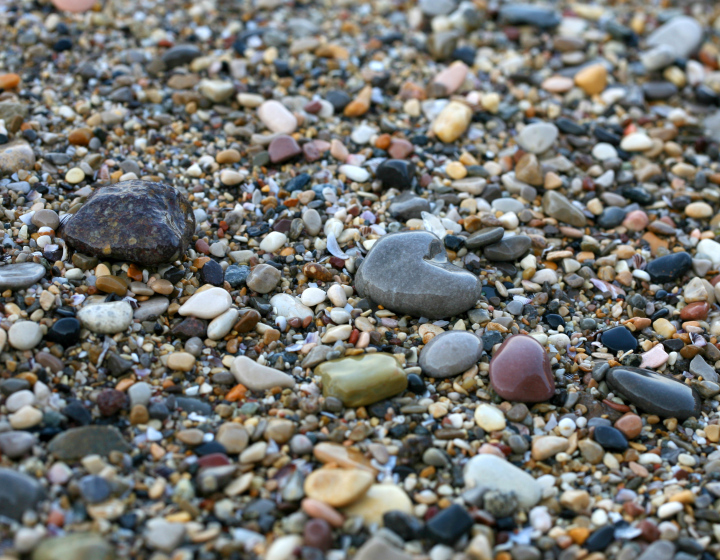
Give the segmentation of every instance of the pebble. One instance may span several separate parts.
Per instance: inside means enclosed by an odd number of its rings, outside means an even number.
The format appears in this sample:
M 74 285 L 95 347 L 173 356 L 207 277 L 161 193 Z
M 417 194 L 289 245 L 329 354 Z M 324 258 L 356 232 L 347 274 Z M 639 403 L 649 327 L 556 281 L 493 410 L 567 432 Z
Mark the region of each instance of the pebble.
M 469 106 L 457 101 L 451 101 L 442 110 L 438 115 L 432 125 L 432 131 L 442 142 L 451 143 L 455 141 L 463 135 L 469 126 L 472 116 L 472 111 Z
M 115 302 L 95 303 L 83 307 L 77 314 L 77 318 L 81 321 L 83 327 L 97 334 L 114 334 L 123 332 L 132 324 L 133 318 L 133 311 L 131 305 L 125 301 L 113 301 Z
M 281 278 L 280 271 L 270 265 L 264 264 L 259 264 L 252 269 L 246 280 L 246 285 L 253 291 L 263 294 L 271 292 L 277 285 Z
M 45 492 L 43 488 L 35 478 L 19 472 L 16 472 L 8 468 L 0 468 L 0 515 L 16 521 L 20 521 L 24 513 L 34 508 L 45 496 Z
M 610 350 L 614 352 L 624 352 L 636 349 L 638 345 L 637 340 L 633 335 L 630 330 L 623 326 L 618 326 L 607 330 L 602 333 L 601 340 L 602 344 Z
M 489 375 L 492 386 L 496 393 L 508 401 L 531 402 L 541 402 L 549 399 L 553 396 L 555 389 L 555 383 L 551 370 L 549 357 L 542 346 L 533 338 L 526 335 L 519 334 L 508 337 L 494 354 L 490 363 Z
M 31 321 L 18 321 L 11 326 L 8 332 L 8 341 L 11 347 L 22 351 L 31 349 L 37 346 L 43 338 L 43 333 L 39 324 Z
M 336 508 L 344 507 L 356 502 L 363 497 L 374 482 L 374 476 L 365 470 L 357 469 L 333 468 L 325 467 L 314 471 L 305 479 L 304 488 L 306 496 L 318 500 Z
M 502 431 L 506 426 L 505 416 L 501 410 L 489 404 L 482 404 L 475 409 L 474 418 L 477 425 L 487 432 Z
M 29 262 L 23 263 L 9 264 L 0 267 L 0 290 L 4 290 L 8 289 L 15 290 L 25 289 L 35 284 L 45 276 L 46 270 L 41 264 Z
M 383 353 L 374 353 L 353 357 L 349 357 L 322 363 L 315 368 L 315 375 L 322 376 L 324 397 L 336 397 L 347 407 L 355 407 L 369 405 L 398 394 L 407 388 L 407 378 L 406 374 L 392 355 Z
M 692 266 L 692 259 L 688 253 L 684 252 L 679 252 L 659 257 L 649 262 L 645 269 L 654 281 L 659 282 L 669 282 L 677 279 L 683 276 Z M 717 255 L 720 259 L 720 254 Z
M 691 416 L 698 417 L 700 409 L 700 398 L 694 389 L 670 377 L 649 370 L 633 367 L 622 366 L 610 369 L 606 375 L 606 380 L 611 389 L 644 412 L 651 414 L 655 414 L 664 418 L 676 418 L 681 421 Z
M 64 461 L 73 461 L 89 455 L 98 455 L 105 456 L 114 451 L 126 452 L 130 450 L 130 446 L 124 439 L 118 429 L 112 426 L 104 425 L 91 425 L 69 429 L 56 435 L 49 443 L 48 450 L 58 459 Z
M 517 138 L 518 144 L 526 151 L 536 154 L 542 154 L 548 151 L 557 139 L 559 132 L 557 127 L 553 123 L 537 122 L 526 126 L 522 129 Z
M 72 217 L 63 228 L 63 237 L 71 247 L 87 255 L 129 261 L 145 265 L 151 265 L 175 261 L 182 256 L 195 230 L 195 219 L 189 202 L 179 191 L 168 185 L 146 181 L 130 180 L 96 189 L 83 205 Z
M 424 374 L 429 377 L 440 378 L 452 377 L 467 370 L 480 360 L 483 349 L 482 342 L 474 334 L 458 331 L 447 331 L 436 336 L 424 346 L 420 354 L 419 364 Z
M 492 454 L 479 454 L 469 460 L 465 466 L 464 475 L 466 485 L 477 488 L 481 491 L 491 491 L 512 492 L 516 495 L 520 507 L 526 509 L 531 508 L 539 502 L 542 496 L 542 489 L 539 483 L 529 474 L 505 460 Z
M 363 519 L 365 525 L 369 527 L 374 524 L 382 526 L 384 514 L 390 511 L 399 511 L 410 514 L 413 508 L 411 500 L 403 489 L 393 484 L 373 484 L 363 497 L 354 503 L 347 507 L 343 508 L 343 513 L 349 517 L 359 517 Z
M 178 313 L 182 316 L 189 316 L 204 319 L 214 319 L 227 311 L 230 307 L 232 303 L 232 299 L 229 293 L 225 289 L 217 287 L 212 287 L 195 293 L 179 308 Z
M 34 153 L 31 147 L 27 142 L 20 140 L 16 140 L 6 144 L 0 148 L 0 172 L 7 175 L 11 175 L 21 170 L 30 170 L 34 168 L 36 160 Z
M 293 388 L 295 384 L 294 378 L 276 369 L 261 365 L 255 361 L 245 356 L 238 356 L 233 361 L 230 369 L 236 381 L 252 391 L 264 391 L 278 387 L 285 388 Z
M 435 319 L 454 316 L 464 312 L 475 305 L 480 296 L 480 285 L 473 274 L 447 262 L 447 254 L 441 241 L 432 233 L 419 231 L 398 233 L 385 236 L 375 243 L 360 267 L 355 278 L 355 287 L 358 293 L 396 312 Z M 399 276 L 392 271 L 397 266 L 405 273 Z M 392 269 L 387 266 L 388 262 L 393 262 Z
M 262 122 L 270 131 L 280 134 L 292 134 L 297 129 L 298 123 L 296 117 L 281 103 L 275 100 L 266 100 L 257 108 L 257 115 Z

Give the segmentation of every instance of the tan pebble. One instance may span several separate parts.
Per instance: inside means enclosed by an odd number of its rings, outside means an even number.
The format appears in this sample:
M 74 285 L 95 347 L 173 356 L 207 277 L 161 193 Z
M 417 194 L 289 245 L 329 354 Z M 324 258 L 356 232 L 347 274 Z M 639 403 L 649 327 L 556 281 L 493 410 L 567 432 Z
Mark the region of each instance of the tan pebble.
M 467 176 L 467 170 L 463 164 L 459 162 L 454 161 L 447 164 L 446 169 L 447 174 L 453 179 L 457 180 L 463 178 Z
M 367 471 L 355 469 L 329 468 L 325 467 L 312 472 L 306 479 L 304 486 L 305 494 L 309 497 L 328 504 L 333 507 L 345 507 L 355 502 L 363 496 L 372 485 L 375 477 Z
M 586 94 L 593 95 L 601 93 L 605 88 L 607 84 L 607 71 L 604 65 L 600 63 L 586 67 L 576 74 L 574 80 L 576 85 L 585 91 Z
M 195 364 L 195 357 L 191 354 L 187 352 L 176 352 L 169 355 L 167 362 L 168 369 L 187 372 L 191 371 Z

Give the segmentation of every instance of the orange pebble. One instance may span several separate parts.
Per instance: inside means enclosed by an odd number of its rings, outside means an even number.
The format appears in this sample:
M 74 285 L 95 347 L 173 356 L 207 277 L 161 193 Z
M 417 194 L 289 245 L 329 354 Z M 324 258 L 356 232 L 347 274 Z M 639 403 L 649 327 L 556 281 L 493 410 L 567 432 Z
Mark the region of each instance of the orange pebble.
M 243 384 L 238 384 L 229 391 L 225 398 L 229 401 L 233 402 L 244 399 L 247 393 L 247 389 Z
M 13 73 L 8 73 L 6 74 L 0 74 L 0 89 L 6 90 L 13 89 L 19 85 L 20 81 L 20 75 Z

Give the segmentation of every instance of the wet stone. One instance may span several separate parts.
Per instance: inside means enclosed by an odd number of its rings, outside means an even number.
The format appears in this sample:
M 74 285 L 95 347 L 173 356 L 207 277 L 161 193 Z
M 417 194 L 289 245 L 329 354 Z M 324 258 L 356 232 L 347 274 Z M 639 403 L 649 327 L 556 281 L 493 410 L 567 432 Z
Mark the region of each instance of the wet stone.
M 63 236 L 74 249 L 91 256 L 129 261 L 146 265 L 165 263 L 179 259 L 184 252 L 195 230 L 195 219 L 190 204 L 185 197 L 172 187 L 164 184 L 145 181 L 131 180 L 99 188 L 92 193 L 85 203 L 63 228 Z
M 460 374 L 470 368 L 480 359 L 483 349 L 482 342 L 472 333 L 460 331 L 447 331 L 436 336 L 425 345 L 420 354 L 419 364 L 426 376 L 436 378 L 444 378 Z
M 66 347 L 68 347 L 78 343 L 80 336 L 80 332 L 81 326 L 80 321 L 75 318 L 67 317 L 65 318 L 61 318 L 52 325 L 45 336 L 45 339 L 49 341 L 58 343 Z
M 250 268 L 245 265 L 229 265 L 224 273 L 224 281 L 228 282 L 232 288 L 238 288 L 245 284 L 247 278 L 250 273 Z
M 465 509 L 460 504 L 454 504 L 449 507 L 444 509 L 432 518 L 426 525 L 427 534 L 432 541 L 449 545 L 455 543 L 473 527 L 473 519 Z
M 530 402 L 541 402 L 549 399 L 553 396 L 555 389 L 554 377 L 551 370 L 549 357 L 542 346 L 534 339 L 528 335 L 518 334 L 507 338 L 493 356 L 490 363 L 489 377 L 493 388 L 501 397 L 509 401 Z
M 630 330 L 623 326 L 618 326 L 602 332 L 601 343 L 613 352 L 635 350 L 638 345 L 637 339 L 635 338 Z
M 683 420 L 691 416 L 699 416 L 701 403 L 700 398 L 694 389 L 668 376 L 640 368 L 623 366 L 610 369 L 605 378 L 608 384 L 613 391 L 647 414 L 656 414 L 664 418 L 672 417 Z
M 692 259 L 689 253 L 683 252 L 677 252 L 654 259 L 648 263 L 645 270 L 651 277 L 653 281 L 662 283 L 666 282 L 670 282 L 681 277 L 692 268 Z
M 429 232 L 416 231 L 391 234 L 384 236 L 375 243 L 360 267 L 355 278 L 355 284 L 358 294 L 396 312 L 435 319 L 453 316 L 463 312 L 474 306 L 480 295 L 481 288 L 477 278 L 471 273 L 447 262 L 447 255 L 441 240 Z M 404 271 L 402 275 L 396 274 L 397 269 Z
M 393 198 L 388 210 L 393 217 L 400 220 L 417 219 L 421 218 L 423 212 L 429 212 L 431 209 L 430 204 L 427 199 L 420 197 L 409 191 L 401 193 L 399 196 Z
M 465 242 L 465 246 L 470 250 L 478 249 L 501 241 L 504 235 L 504 227 L 488 227 L 475 232 L 468 237 Z

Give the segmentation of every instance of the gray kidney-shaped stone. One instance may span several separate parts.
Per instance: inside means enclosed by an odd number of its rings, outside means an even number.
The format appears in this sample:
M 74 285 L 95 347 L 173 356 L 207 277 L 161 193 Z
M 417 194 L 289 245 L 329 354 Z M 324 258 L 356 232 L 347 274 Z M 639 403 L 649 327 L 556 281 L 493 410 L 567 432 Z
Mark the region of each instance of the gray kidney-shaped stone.
M 355 277 L 355 285 L 359 294 L 397 313 L 436 319 L 458 315 L 473 307 L 481 295 L 481 284 L 474 274 L 447 262 L 447 255 L 442 241 L 430 232 L 419 231 L 388 234 L 377 241 L 361 265 Z

